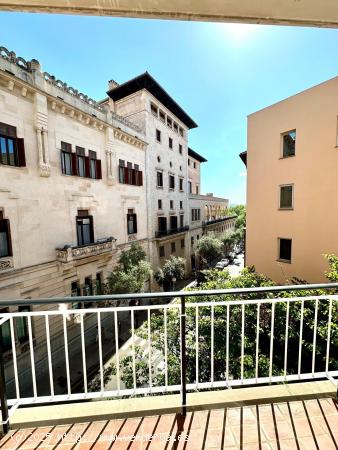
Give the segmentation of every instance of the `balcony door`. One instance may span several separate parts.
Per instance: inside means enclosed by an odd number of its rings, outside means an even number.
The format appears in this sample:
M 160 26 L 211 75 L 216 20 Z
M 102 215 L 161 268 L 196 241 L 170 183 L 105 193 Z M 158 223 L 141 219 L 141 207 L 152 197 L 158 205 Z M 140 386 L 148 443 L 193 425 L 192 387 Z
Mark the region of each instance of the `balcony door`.
M 78 246 L 87 245 L 94 243 L 93 216 L 88 215 L 88 211 L 79 211 L 76 219 L 77 235 L 77 242 Z
M 158 220 L 158 231 L 161 232 L 166 232 L 167 230 L 167 218 L 165 217 L 159 217 Z
M 173 230 L 177 230 L 178 226 L 178 223 L 177 216 L 170 216 L 170 229 Z

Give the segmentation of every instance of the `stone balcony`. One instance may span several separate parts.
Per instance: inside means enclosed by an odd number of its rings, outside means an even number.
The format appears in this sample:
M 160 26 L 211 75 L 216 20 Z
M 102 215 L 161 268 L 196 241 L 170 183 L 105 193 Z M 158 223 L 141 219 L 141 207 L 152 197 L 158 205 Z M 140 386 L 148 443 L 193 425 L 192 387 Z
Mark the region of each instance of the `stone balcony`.
M 107 237 L 109 238 L 100 239 L 91 244 L 79 246 L 66 245 L 62 248 L 56 248 L 56 260 L 62 263 L 67 263 L 89 257 L 103 254 L 110 253 L 115 249 L 115 244 L 116 240 L 112 237 Z

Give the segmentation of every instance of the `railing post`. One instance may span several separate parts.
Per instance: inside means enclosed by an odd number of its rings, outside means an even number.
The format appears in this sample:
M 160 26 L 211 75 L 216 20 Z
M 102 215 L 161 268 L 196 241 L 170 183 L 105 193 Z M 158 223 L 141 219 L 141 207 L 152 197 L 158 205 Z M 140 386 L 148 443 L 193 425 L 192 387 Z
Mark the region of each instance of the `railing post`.
M 3 348 L 3 342 L 2 325 L 0 325 L 0 392 L 1 412 L 1 416 L 3 424 L 2 428 L 5 435 L 9 430 L 9 423 L 8 418 L 9 420 L 8 410 L 6 390 L 5 373 L 4 367 Z
M 182 406 L 181 415 L 186 417 L 186 358 L 186 317 L 185 298 L 183 295 L 181 298 L 181 312 L 180 317 L 181 349 L 181 400 Z

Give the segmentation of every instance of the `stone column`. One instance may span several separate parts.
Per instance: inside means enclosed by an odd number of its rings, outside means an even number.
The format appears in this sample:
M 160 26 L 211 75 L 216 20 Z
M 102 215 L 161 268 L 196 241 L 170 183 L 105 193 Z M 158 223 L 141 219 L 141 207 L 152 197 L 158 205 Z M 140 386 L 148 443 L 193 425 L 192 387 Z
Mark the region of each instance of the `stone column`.
M 44 163 L 42 138 L 42 130 L 38 126 L 36 130 L 37 134 L 38 152 L 39 164 L 40 168 L 43 163 Z
M 49 153 L 48 138 L 48 134 L 46 129 L 43 129 L 42 132 L 43 141 L 44 153 L 44 161 L 46 165 L 49 165 Z
M 113 160 L 114 138 L 114 134 L 113 129 L 107 128 L 106 133 L 106 149 L 107 171 L 107 181 L 108 185 L 113 185 L 115 181 L 115 177 L 113 171 Z

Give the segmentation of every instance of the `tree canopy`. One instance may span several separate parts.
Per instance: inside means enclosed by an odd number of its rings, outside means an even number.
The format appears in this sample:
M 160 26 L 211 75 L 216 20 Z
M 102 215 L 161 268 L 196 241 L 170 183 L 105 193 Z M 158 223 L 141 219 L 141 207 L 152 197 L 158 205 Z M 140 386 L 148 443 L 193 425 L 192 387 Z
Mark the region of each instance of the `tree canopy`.
M 222 255 L 223 247 L 221 241 L 214 236 L 210 234 L 211 235 L 205 235 L 200 238 L 196 245 L 195 250 L 202 260 L 204 262 L 209 266 L 216 258 Z

